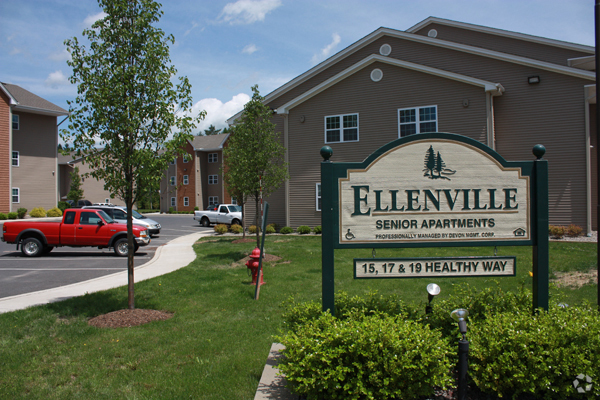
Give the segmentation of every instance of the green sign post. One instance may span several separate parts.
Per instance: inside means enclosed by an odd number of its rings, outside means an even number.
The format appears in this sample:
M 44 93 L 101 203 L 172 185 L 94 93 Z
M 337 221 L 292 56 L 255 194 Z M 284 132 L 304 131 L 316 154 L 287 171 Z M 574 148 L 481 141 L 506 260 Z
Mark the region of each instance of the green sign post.
M 323 310 L 335 314 L 334 289 L 334 249 L 351 248 L 374 248 L 447 247 L 524 245 L 533 247 L 533 309 L 548 307 L 548 166 L 543 157 L 545 150 L 540 144 L 534 147 L 533 152 L 537 159 L 529 162 L 510 162 L 482 143 L 460 135 L 445 133 L 433 133 L 408 136 L 388 143 L 359 163 L 335 163 L 330 160 L 334 152 L 325 145 L 321 151 L 322 242 L 322 284 Z M 427 260 L 423 259 L 381 260 L 370 259 L 373 265 L 355 267 L 355 278 L 397 278 L 425 276 L 466 276 L 464 267 L 468 266 L 468 276 L 515 275 L 516 259 L 507 257 L 501 260 L 489 258 L 479 260 L 465 256 L 451 259 Z M 390 262 L 397 268 L 390 273 Z

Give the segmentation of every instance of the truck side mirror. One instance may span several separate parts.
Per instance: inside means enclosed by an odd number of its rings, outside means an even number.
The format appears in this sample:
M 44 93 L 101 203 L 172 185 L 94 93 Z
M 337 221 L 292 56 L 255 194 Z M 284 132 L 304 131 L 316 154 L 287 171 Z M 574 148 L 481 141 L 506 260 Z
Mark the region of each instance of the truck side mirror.
M 97 225 L 101 226 L 104 225 L 103 221 L 102 220 L 98 220 Z

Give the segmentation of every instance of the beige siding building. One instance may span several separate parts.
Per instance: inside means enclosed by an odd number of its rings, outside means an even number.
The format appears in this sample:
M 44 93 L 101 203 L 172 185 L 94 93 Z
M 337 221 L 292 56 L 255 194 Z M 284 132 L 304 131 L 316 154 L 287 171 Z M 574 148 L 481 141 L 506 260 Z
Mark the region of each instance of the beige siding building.
M 269 220 L 283 226 L 320 225 L 320 150 L 325 144 L 333 148 L 333 162 L 358 162 L 386 143 L 407 135 L 431 132 L 450 132 L 473 138 L 496 150 L 508 161 L 532 160 L 532 147 L 539 143 L 545 146 L 550 169 L 550 224 L 563 225 L 576 224 L 587 230 L 595 229 L 595 146 L 591 133 L 595 131 L 596 94 L 593 47 L 575 44 L 431 17 L 405 31 L 380 28 L 266 96 L 264 101 L 277 112 L 274 117 L 286 148 L 290 178 L 281 189 L 270 198 Z M 228 120 L 233 126 L 240 113 Z M 248 217 L 254 211 L 246 209 Z
M 0 212 L 6 213 L 23 207 L 30 211 L 37 206 L 49 209 L 57 205 L 58 197 L 58 175 L 57 156 L 58 136 L 57 117 L 68 116 L 67 111 L 16 85 L 0 83 Z

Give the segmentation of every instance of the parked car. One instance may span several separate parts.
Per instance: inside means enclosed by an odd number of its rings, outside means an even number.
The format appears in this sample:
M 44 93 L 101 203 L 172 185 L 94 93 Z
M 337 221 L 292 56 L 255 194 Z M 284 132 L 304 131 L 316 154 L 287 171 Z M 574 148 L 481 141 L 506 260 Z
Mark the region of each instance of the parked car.
M 217 210 L 213 211 L 209 210 L 199 211 L 194 211 L 194 220 L 197 220 L 202 226 L 207 227 L 213 224 L 241 225 L 242 217 L 242 210 L 240 206 L 231 204 L 220 204 Z
M 127 209 L 126 207 L 110 205 L 91 205 L 82 208 L 87 209 L 95 209 L 102 210 L 108 214 L 112 219 L 119 223 L 127 224 Z M 161 226 L 159 223 L 141 214 L 135 210 L 132 210 L 133 224 L 146 227 L 151 237 L 160 234 Z
M 92 205 L 91 201 L 83 199 L 77 201 L 77 204 L 72 200 L 69 199 L 65 201 L 69 204 L 69 207 L 74 208 L 78 208 L 86 206 L 90 206 Z
M 61 222 L 36 221 L 28 220 L 5 222 L 2 227 L 3 234 L 1 240 L 7 243 L 17 245 L 17 250 L 21 247 L 22 255 L 29 257 L 36 257 L 50 252 L 56 247 L 66 246 L 77 247 L 92 246 L 100 249 L 113 247 L 116 256 L 127 256 L 128 252 L 127 231 L 127 225 L 117 223 L 102 210 L 88 209 L 78 209 L 66 209 Z M 150 237 L 146 228 L 139 226 L 134 226 L 133 232 L 135 241 L 135 252 L 141 246 L 145 246 L 150 243 Z

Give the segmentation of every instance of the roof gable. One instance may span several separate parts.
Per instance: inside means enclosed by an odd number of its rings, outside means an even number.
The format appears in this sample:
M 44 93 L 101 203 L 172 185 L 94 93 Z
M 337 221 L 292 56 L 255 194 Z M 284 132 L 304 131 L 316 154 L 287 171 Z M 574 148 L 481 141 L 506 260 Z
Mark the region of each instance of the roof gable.
M 229 135 L 230 134 L 216 134 L 218 135 L 195 136 L 191 143 L 195 151 L 205 151 L 218 150 L 223 148 L 223 146 Z
M 65 116 L 69 114 L 66 110 L 16 85 L 5 83 L 0 83 L 0 86 L 5 93 L 7 93 L 11 100 L 11 105 L 15 111 L 22 111 L 37 114 L 57 116 Z

